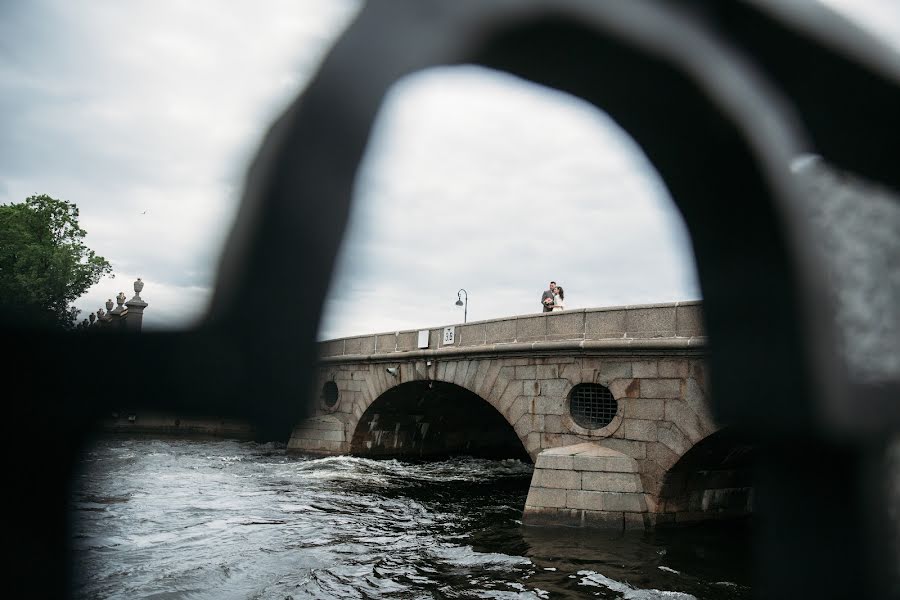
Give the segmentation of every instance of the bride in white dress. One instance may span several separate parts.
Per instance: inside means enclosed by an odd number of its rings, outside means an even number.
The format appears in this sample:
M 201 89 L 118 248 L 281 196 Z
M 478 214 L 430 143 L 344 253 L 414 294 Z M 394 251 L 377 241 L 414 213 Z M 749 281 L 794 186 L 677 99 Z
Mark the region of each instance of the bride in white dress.
M 564 291 L 562 287 L 557 286 L 554 296 L 554 302 L 552 307 L 552 311 L 561 311 L 565 309 L 564 295 Z

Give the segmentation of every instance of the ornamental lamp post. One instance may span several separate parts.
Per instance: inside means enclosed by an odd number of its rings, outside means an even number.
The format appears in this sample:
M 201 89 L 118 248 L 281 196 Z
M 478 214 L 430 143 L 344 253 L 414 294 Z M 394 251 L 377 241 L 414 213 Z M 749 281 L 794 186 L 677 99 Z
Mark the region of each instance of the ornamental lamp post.
M 456 306 L 464 306 L 464 323 L 466 323 L 467 315 L 467 291 L 464 289 L 460 289 L 458 292 L 458 299 L 455 303 Z M 460 295 L 460 294 L 465 294 L 465 305 Z

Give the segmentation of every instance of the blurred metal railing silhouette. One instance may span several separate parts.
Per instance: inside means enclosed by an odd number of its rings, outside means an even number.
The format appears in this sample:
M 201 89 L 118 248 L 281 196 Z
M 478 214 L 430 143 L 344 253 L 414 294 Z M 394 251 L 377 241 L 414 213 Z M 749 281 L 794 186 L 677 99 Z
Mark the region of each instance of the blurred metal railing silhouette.
M 368 3 L 325 60 L 310 86 L 273 126 L 251 168 L 238 218 L 224 254 L 209 316 L 195 331 L 121 336 L 120 354 L 129 360 L 90 379 L 82 375 L 108 347 L 108 340 L 87 332 L 65 335 L 5 322 L 4 339 L 21 351 L 4 365 L 5 381 L 21 384 L 22 394 L 11 395 L 11 448 L 40 446 L 44 453 L 8 453 L 11 486 L 19 500 L 12 535 L 21 548 L 9 565 L 18 583 L 47 582 L 47 594 L 58 598 L 70 592 L 67 493 L 80 450 L 90 441 L 94 423 L 108 411 L 108 390 L 129 385 L 135 403 L 164 410 L 228 413 L 251 419 L 267 437 L 283 438 L 301 415 L 316 354 L 315 338 L 322 307 L 284 313 L 279 319 L 246 320 L 246 308 L 276 297 L 297 297 L 310 285 L 327 286 L 350 208 L 353 180 L 376 113 L 387 88 L 401 76 L 433 65 L 471 63 L 501 70 L 577 95 L 609 113 L 639 144 L 661 174 L 685 220 L 692 239 L 704 302 L 714 402 L 718 418 L 757 437 L 763 457 L 757 485 L 756 593 L 759 598 L 883 598 L 898 594 L 886 509 L 885 448 L 900 426 L 900 376 L 890 360 L 874 371 L 856 368 L 885 353 L 898 354 L 897 340 L 879 338 L 896 329 L 896 308 L 878 315 L 885 328 L 865 331 L 866 345 L 848 344 L 840 292 L 826 276 L 839 259 L 818 247 L 823 231 L 808 212 L 815 199 L 789 166 L 806 152 L 895 191 L 900 187 L 896 158 L 900 153 L 900 70 L 896 55 L 819 5 L 746 0 L 739 2 L 633 0 L 629 2 L 550 1 L 400 0 Z M 894 308 L 900 305 L 894 274 L 873 269 L 873 283 Z M 900 209 L 890 194 L 884 209 L 889 224 Z M 851 308 L 866 317 L 873 309 L 864 305 Z M 842 201 L 852 208 L 859 198 L 848 194 Z

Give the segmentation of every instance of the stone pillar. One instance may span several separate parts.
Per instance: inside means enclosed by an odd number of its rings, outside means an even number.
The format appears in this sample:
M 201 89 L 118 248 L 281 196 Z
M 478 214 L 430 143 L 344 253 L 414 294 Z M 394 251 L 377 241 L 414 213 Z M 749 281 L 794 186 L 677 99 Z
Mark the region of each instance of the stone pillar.
M 125 292 L 120 292 L 116 298 L 117 305 L 115 309 L 110 310 L 108 314 L 110 318 L 110 325 L 115 328 L 122 328 L 125 324 L 124 320 L 127 313 L 127 308 L 123 307 L 126 300 Z M 112 303 L 108 302 L 108 306 Z
M 545 450 L 538 455 L 523 517 L 526 525 L 541 525 L 545 524 L 582 526 L 621 530 L 633 528 L 648 528 L 654 525 L 655 502 L 649 495 L 644 493 L 637 463 L 633 458 L 594 443 L 583 443 Z
M 133 285 L 135 293 L 134 297 L 125 304 L 127 311 L 126 326 L 129 331 L 140 331 L 142 326 L 142 318 L 144 309 L 149 305 L 141 299 L 139 295 L 144 286 L 141 278 L 137 278 Z
M 98 315 L 98 322 L 101 327 L 106 328 L 110 326 L 111 322 L 111 313 L 113 309 L 114 304 L 112 299 L 108 299 L 105 304 L 106 308 L 106 312 L 103 311 L 103 309 L 99 309 L 97 313 Z

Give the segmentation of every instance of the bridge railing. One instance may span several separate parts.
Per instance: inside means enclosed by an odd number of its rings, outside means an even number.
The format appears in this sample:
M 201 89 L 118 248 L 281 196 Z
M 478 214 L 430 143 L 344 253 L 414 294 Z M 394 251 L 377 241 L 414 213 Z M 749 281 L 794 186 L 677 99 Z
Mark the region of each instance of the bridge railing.
M 555 312 L 530 314 L 437 327 L 372 334 L 322 341 L 319 345 L 321 358 L 345 356 L 366 356 L 423 350 L 459 349 L 510 344 L 529 344 L 537 342 L 637 340 L 675 338 L 685 342 L 704 339 L 702 304 L 699 300 L 682 302 L 576 309 Z M 446 342 L 445 327 L 453 327 L 452 341 Z M 420 332 L 427 332 L 427 346 L 420 344 Z

